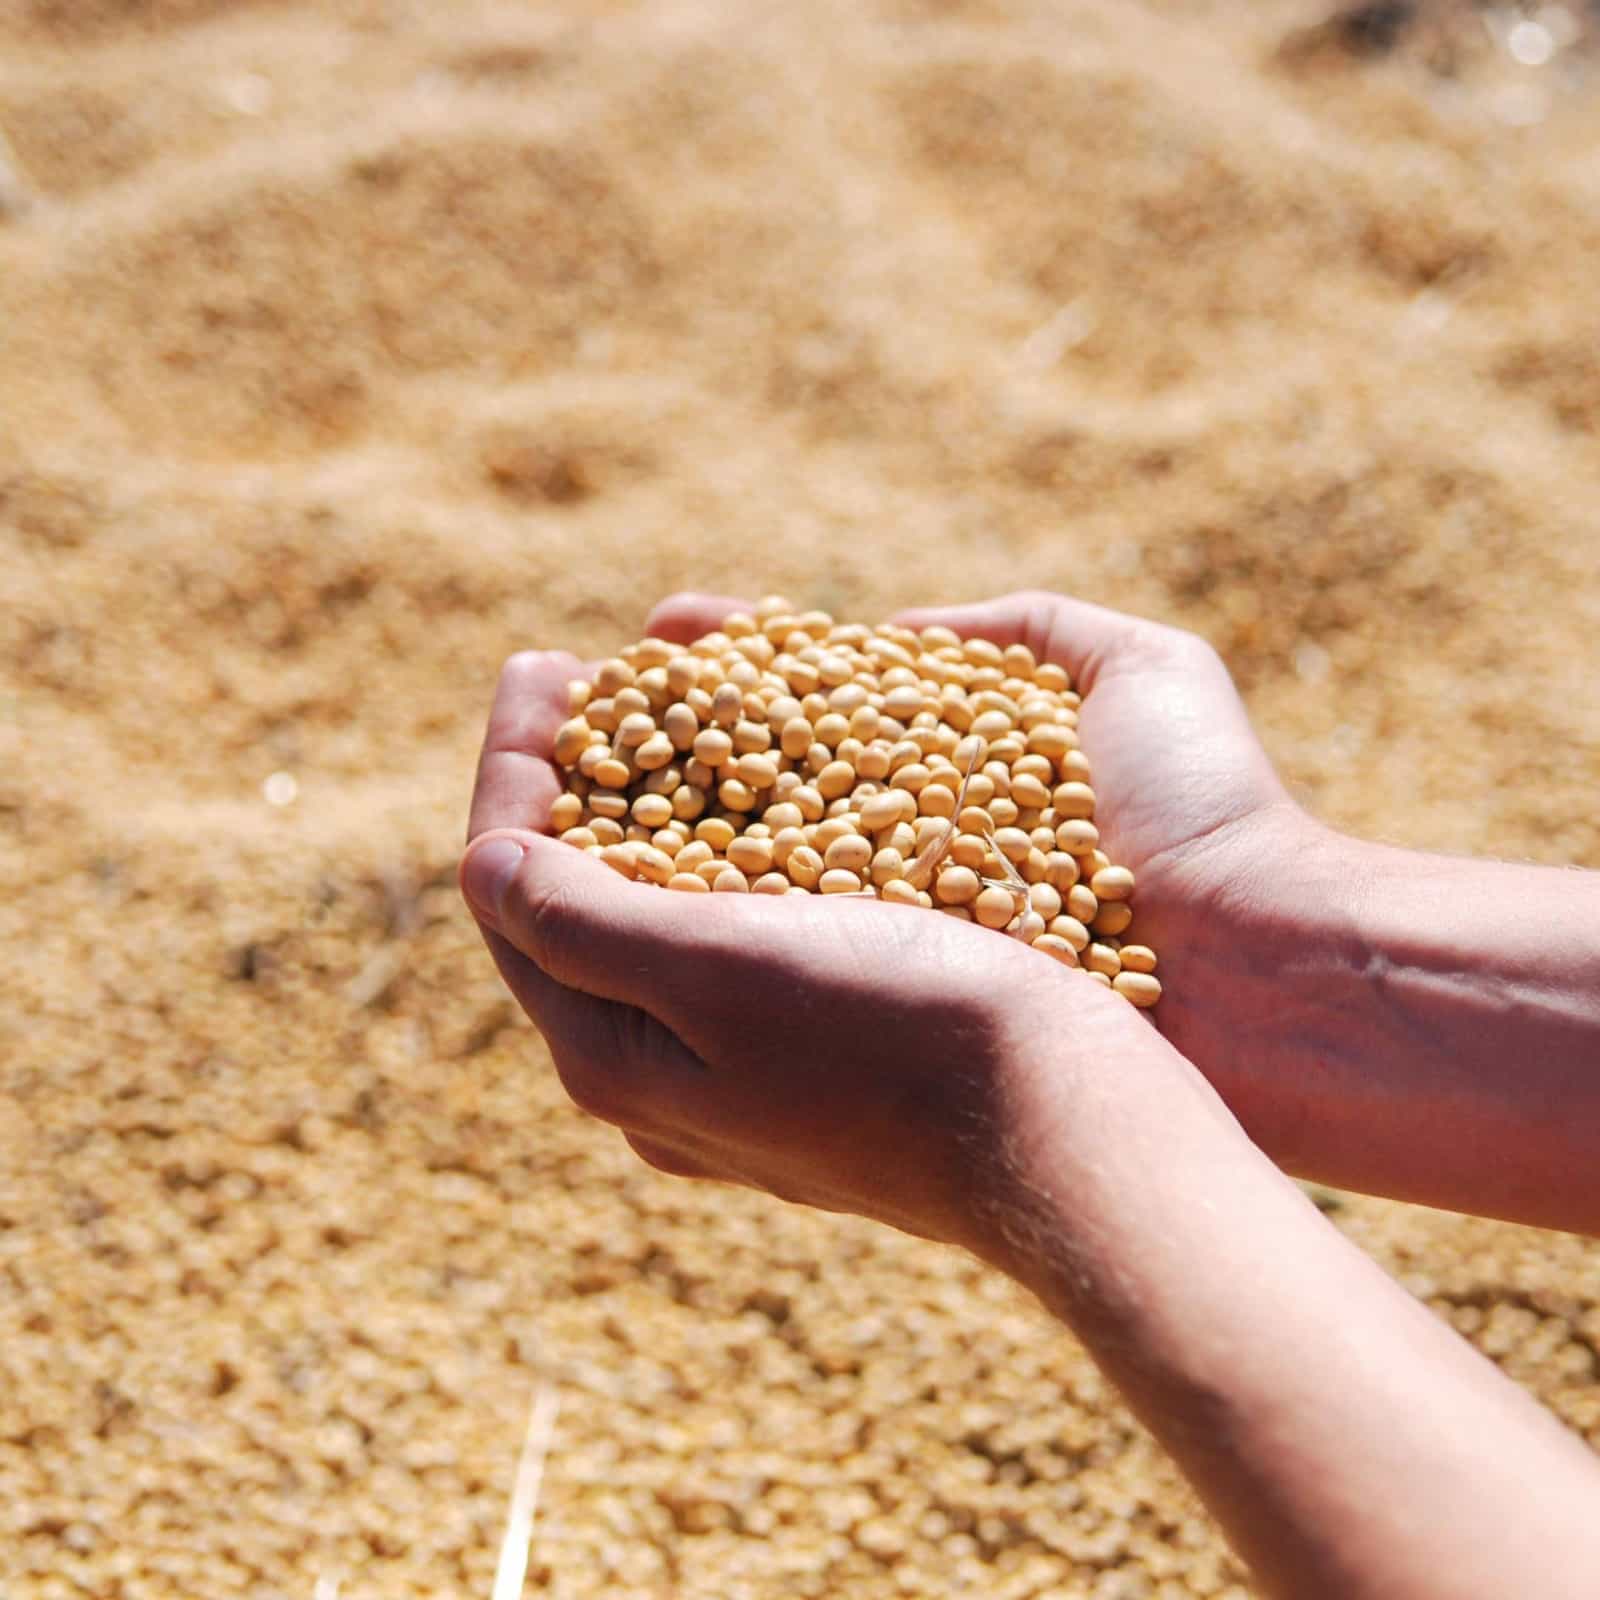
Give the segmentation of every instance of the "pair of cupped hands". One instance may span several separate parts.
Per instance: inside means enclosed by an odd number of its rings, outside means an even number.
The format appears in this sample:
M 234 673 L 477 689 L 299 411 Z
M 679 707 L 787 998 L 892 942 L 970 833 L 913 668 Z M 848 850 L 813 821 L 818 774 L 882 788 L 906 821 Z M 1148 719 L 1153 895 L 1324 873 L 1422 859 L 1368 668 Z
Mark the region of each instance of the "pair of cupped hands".
M 1029 1161 L 1052 1160 L 1051 1141 L 1073 1121 L 1076 1086 L 1134 1069 L 1170 1073 L 1204 1090 L 1197 1073 L 1157 1028 L 1181 1039 L 1175 1018 L 1218 1001 L 1189 954 L 1199 939 L 1213 945 L 1313 826 L 1289 798 L 1255 737 L 1225 666 L 1199 637 L 1050 593 L 1023 592 L 979 604 L 901 613 L 895 621 L 1026 646 L 1066 669 L 1083 698 L 1078 731 L 1092 766 L 1099 826 L 1111 856 L 1135 870 L 1138 933 L 1160 952 L 1166 994 L 1155 1021 L 1082 974 L 979 926 L 893 904 L 841 897 L 677 895 L 632 882 L 543 832 L 563 782 L 550 757 L 570 681 L 587 670 L 571 653 L 530 651 L 511 657 L 501 674 L 478 771 L 461 884 L 504 981 L 546 1040 L 566 1090 L 580 1108 L 620 1128 L 638 1155 L 666 1173 L 749 1185 L 793 1202 L 868 1216 L 922 1236 L 955 1243 L 1026 1280 L 1011 1219 L 1026 1207 Z M 688 643 L 749 602 L 683 593 L 658 605 L 645 626 L 649 635 Z

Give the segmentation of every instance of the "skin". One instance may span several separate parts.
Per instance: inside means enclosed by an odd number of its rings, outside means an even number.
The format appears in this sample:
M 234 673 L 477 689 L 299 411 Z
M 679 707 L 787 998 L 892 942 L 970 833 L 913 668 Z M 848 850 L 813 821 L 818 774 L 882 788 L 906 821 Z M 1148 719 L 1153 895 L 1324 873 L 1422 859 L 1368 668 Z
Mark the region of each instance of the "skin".
M 1113 857 L 1136 871 L 1139 933 L 1160 952 L 1163 985 L 1182 1002 L 1159 1009 L 1162 1031 L 1206 1075 L 1255 1141 L 1283 1168 L 1301 1177 L 1445 1208 L 1600 1235 L 1600 874 L 1440 857 L 1354 841 L 1320 824 L 1292 802 L 1264 754 L 1220 657 L 1198 636 L 1049 594 L 1023 593 L 976 606 L 910 613 L 898 619 L 916 627 L 934 621 L 1005 644 L 1019 640 L 1068 668 L 1084 697 L 1079 733 L 1093 764 L 1098 822 Z
M 1584 1447 L 1331 1228 L 1273 1163 L 1280 1151 L 1323 1177 L 1365 1173 L 1396 1193 L 1466 1197 L 1470 1163 L 1446 1148 L 1453 1133 L 1483 1138 L 1493 1116 L 1535 1146 L 1475 1174 L 1504 1215 L 1594 1216 L 1573 1122 L 1591 1105 L 1581 1059 L 1600 979 L 1579 956 L 1552 974 L 1516 936 L 1474 939 L 1465 888 L 1418 866 L 1414 887 L 1340 889 L 1340 873 L 1405 875 L 1407 864 L 1361 853 L 1338 865 L 1331 842 L 1284 795 L 1218 659 L 1193 637 L 1055 597 L 1024 595 L 976 608 L 908 616 L 1031 648 L 1067 667 L 1086 697 L 1080 723 L 1111 853 L 1137 870 L 1140 929 L 1163 954 L 1162 1032 L 1117 996 L 1011 940 L 909 907 L 817 897 L 677 896 L 634 884 L 540 832 L 561 782 L 547 758 L 576 658 L 529 652 L 506 665 L 481 760 L 462 884 L 503 978 L 545 1036 L 567 1091 L 662 1171 L 743 1184 L 964 1247 L 1022 1282 L 1078 1334 L 1183 1467 L 1271 1595 L 1469 1599 L 1524 1592 L 1529 1572 L 1554 1573 L 1541 1594 L 1600 1593 L 1600 1469 Z M 657 609 L 648 630 L 685 640 L 710 629 L 737 602 L 690 595 Z M 1511 1026 L 1537 1046 L 1511 1079 L 1489 1055 Z M 1538 1162 L 1556 1148 L 1573 1157 L 1552 1179 Z M 1311 886 L 1334 908 L 1291 909 Z M 1239 947 L 1266 933 L 1259 958 Z

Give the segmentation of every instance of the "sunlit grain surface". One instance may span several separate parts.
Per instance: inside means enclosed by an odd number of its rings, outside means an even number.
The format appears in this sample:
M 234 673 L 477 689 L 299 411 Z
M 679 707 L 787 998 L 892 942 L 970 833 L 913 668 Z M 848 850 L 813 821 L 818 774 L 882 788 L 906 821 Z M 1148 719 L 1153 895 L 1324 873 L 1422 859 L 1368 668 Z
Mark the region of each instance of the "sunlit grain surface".
M 450 886 L 481 719 L 500 657 L 529 643 L 611 652 L 673 586 L 781 592 L 852 618 L 1034 582 L 1197 627 L 1228 656 L 1271 748 L 1309 805 L 1339 824 L 1402 842 L 1600 867 L 1600 633 L 1597 57 L 1579 11 L 1377 6 L 1345 20 L 1296 5 L 982 3 L 428 5 L 356 0 L 0 0 L 0 1071 L 0 1583 L 9 1595 L 488 1595 L 531 1397 L 547 1381 L 562 1403 L 543 1482 L 529 1582 L 556 1596 L 1244 1595 L 1241 1569 L 1075 1347 L 1006 1284 L 956 1256 L 860 1225 L 655 1177 L 562 1101 L 541 1047 L 505 1001 Z M 1600 1252 L 1575 1240 L 1352 1200 L 1334 1219 L 1599 1444 Z

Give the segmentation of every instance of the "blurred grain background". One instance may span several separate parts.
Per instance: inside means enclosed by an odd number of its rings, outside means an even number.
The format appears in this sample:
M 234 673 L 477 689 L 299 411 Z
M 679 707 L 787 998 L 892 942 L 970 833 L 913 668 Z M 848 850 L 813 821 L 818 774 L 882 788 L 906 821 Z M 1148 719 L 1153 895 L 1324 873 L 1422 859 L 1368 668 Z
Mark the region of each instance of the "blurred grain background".
M 553 1595 L 1244 1596 L 1246 1581 L 1180 1483 L 1078 1353 L 1017 1291 L 959 1258 L 870 1227 L 656 1178 L 563 1103 L 537 1040 L 505 1002 L 451 886 L 476 744 L 498 660 L 521 645 L 614 649 L 668 588 L 778 589 L 865 620 L 905 603 L 1049 584 L 1200 629 L 1225 652 L 1272 750 L 1310 805 L 1338 824 L 1398 841 L 1600 867 L 1600 533 L 1600 174 L 1595 19 L 1583 8 L 1141 0 L 816 0 L 810 4 L 322 0 L 0 0 L 0 1590 L 9 1596 L 486 1596 L 525 1413 L 541 1380 L 563 1395 L 529 1584 Z M 1332 1195 L 1334 1220 L 1600 1445 L 1600 1246 Z

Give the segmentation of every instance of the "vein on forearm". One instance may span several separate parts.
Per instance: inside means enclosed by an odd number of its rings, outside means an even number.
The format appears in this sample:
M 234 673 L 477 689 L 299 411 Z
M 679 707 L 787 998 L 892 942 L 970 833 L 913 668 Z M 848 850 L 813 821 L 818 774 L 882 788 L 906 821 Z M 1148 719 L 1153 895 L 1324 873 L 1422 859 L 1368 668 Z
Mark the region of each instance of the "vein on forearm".
M 1254 938 L 1206 954 L 1202 961 L 1230 997 L 1225 1011 L 1179 1017 L 1174 1040 L 1200 1063 L 1269 1154 L 1301 1175 L 1447 1207 L 1485 1211 L 1551 1226 L 1600 1230 L 1600 880 L 1585 874 L 1414 855 L 1381 847 L 1351 846 L 1337 869 L 1312 860 L 1301 882 L 1264 916 Z
M 1210 1102 L 1203 1082 L 1153 1055 L 1108 1075 L 1081 1075 L 1012 1155 L 1025 1177 L 1020 1235 L 1036 1247 L 1032 1285 L 1083 1341 L 1132 1406 L 1182 1466 L 1270 1594 L 1305 1600 L 1498 1596 L 1540 1551 L 1565 1571 L 1559 1595 L 1587 1595 L 1600 1571 L 1600 1551 L 1584 1517 L 1600 1476 L 1583 1447 L 1335 1231 Z

